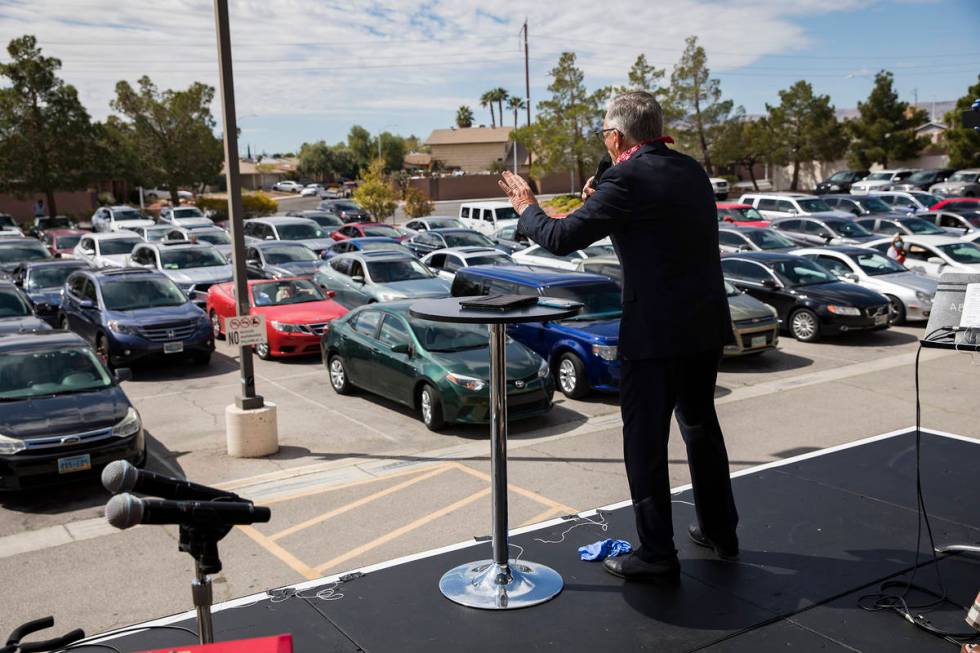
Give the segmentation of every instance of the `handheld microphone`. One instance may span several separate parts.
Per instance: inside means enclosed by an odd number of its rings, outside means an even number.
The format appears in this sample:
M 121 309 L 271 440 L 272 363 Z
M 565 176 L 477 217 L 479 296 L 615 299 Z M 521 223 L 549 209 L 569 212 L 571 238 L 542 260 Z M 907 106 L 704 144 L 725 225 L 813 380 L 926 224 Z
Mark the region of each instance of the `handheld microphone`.
M 598 164 L 597 169 L 590 185 L 593 189 L 597 188 L 597 185 L 605 171 L 607 171 L 612 165 L 612 161 L 610 156 L 607 152 L 600 160 Z
M 142 499 L 127 493 L 122 493 L 112 497 L 106 505 L 105 513 L 108 523 L 119 529 L 125 529 L 141 524 L 148 524 L 196 526 L 243 525 L 269 521 L 272 513 L 268 507 L 258 507 L 246 501 L 179 501 L 156 499 Z
M 174 500 L 197 500 L 226 499 L 241 501 L 241 497 L 229 491 L 213 488 L 188 481 L 174 478 L 137 468 L 125 460 L 119 460 L 109 463 L 103 470 L 101 478 L 104 487 L 112 494 L 123 492 L 136 492 Z

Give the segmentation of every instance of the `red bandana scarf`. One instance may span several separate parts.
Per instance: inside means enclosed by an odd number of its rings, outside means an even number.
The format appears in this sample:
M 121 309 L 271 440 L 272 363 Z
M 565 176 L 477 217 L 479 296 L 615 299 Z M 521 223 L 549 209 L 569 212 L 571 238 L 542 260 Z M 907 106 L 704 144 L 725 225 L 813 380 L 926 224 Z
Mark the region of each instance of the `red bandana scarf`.
M 617 157 L 614 164 L 618 164 L 629 159 L 634 154 L 642 147 L 645 145 L 659 142 L 673 144 L 675 140 L 671 137 L 666 135 L 654 139 L 642 141 L 624 151 L 619 155 Z

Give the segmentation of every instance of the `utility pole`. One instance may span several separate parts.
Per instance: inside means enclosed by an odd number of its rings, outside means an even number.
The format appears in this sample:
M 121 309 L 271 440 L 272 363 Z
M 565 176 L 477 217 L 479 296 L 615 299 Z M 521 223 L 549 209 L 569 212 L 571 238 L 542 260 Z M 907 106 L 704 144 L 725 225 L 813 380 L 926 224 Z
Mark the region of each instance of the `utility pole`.
M 526 17 L 523 25 L 524 47 L 525 79 L 526 102 L 527 122 L 528 127 L 531 123 L 531 103 L 529 77 L 528 33 L 528 25 Z M 528 148 L 528 154 L 529 174 L 530 172 L 530 166 L 532 159 L 532 154 L 530 148 Z

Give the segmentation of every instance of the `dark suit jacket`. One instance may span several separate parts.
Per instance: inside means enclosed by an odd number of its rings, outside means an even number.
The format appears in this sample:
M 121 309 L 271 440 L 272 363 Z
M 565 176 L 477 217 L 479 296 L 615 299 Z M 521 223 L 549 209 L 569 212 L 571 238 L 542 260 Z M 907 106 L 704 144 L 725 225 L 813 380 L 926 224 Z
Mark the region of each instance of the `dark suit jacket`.
M 622 358 L 635 359 L 683 355 L 721 349 L 732 337 L 730 315 L 721 271 L 716 210 L 712 186 L 700 163 L 659 143 L 645 145 L 629 159 L 605 171 L 594 193 L 581 208 L 563 219 L 551 219 L 537 206 L 528 207 L 520 217 L 519 229 L 544 248 L 561 255 L 580 249 L 610 235 L 623 267 L 623 315 L 621 320 L 619 350 Z

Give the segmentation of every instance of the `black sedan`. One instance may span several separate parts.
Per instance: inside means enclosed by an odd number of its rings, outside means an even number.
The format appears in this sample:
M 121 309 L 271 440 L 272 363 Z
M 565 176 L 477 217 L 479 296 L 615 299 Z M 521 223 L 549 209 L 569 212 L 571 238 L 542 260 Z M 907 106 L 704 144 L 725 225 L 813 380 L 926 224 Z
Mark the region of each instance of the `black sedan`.
M 416 256 L 421 257 L 437 250 L 455 247 L 462 247 L 473 246 L 495 248 L 495 242 L 483 234 L 475 230 L 463 228 L 439 228 L 420 232 L 408 240 L 403 242 Z
M 37 316 L 28 298 L 12 282 L 0 279 L 0 334 L 16 333 L 50 329 L 49 325 Z
M 247 246 L 246 251 L 246 271 L 249 279 L 274 279 L 296 277 L 311 278 L 321 260 L 314 252 L 304 245 L 288 241 L 273 240 L 256 242 Z
M 850 192 L 852 184 L 865 178 L 870 172 L 866 170 L 840 170 L 832 174 L 831 177 L 818 183 L 815 190 L 816 194 L 835 193 L 841 192 L 845 193 Z
M 840 280 L 820 265 L 803 257 L 780 253 L 749 252 L 722 257 L 722 267 L 725 277 L 735 286 L 776 309 L 784 328 L 798 340 L 808 342 L 816 341 L 822 336 L 833 335 L 855 330 L 884 329 L 889 328 L 889 300 L 880 293 Z
M 42 319 L 55 328 L 59 327 L 58 323 L 62 289 L 69 275 L 79 269 L 87 269 L 91 267 L 86 261 L 74 259 L 56 259 L 52 260 L 21 263 L 12 273 L 13 282 L 26 293 L 38 318 Z
M 140 416 L 120 387 L 117 378 L 108 371 L 85 341 L 75 334 L 57 331 L 0 336 L 0 490 L 15 490 L 75 479 L 95 473 L 111 461 L 123 459 L 142 466 L 146 456 L 144 433 Z M 125 379 L 125 371 L 119 370 L 117 374 Z
M 773 229 L 765 227 L 750 227 L 731 225 L 719 226 L 719 246 L 722 252 L 763 251 L 789 251 L 798 247 L 796 243 Z

